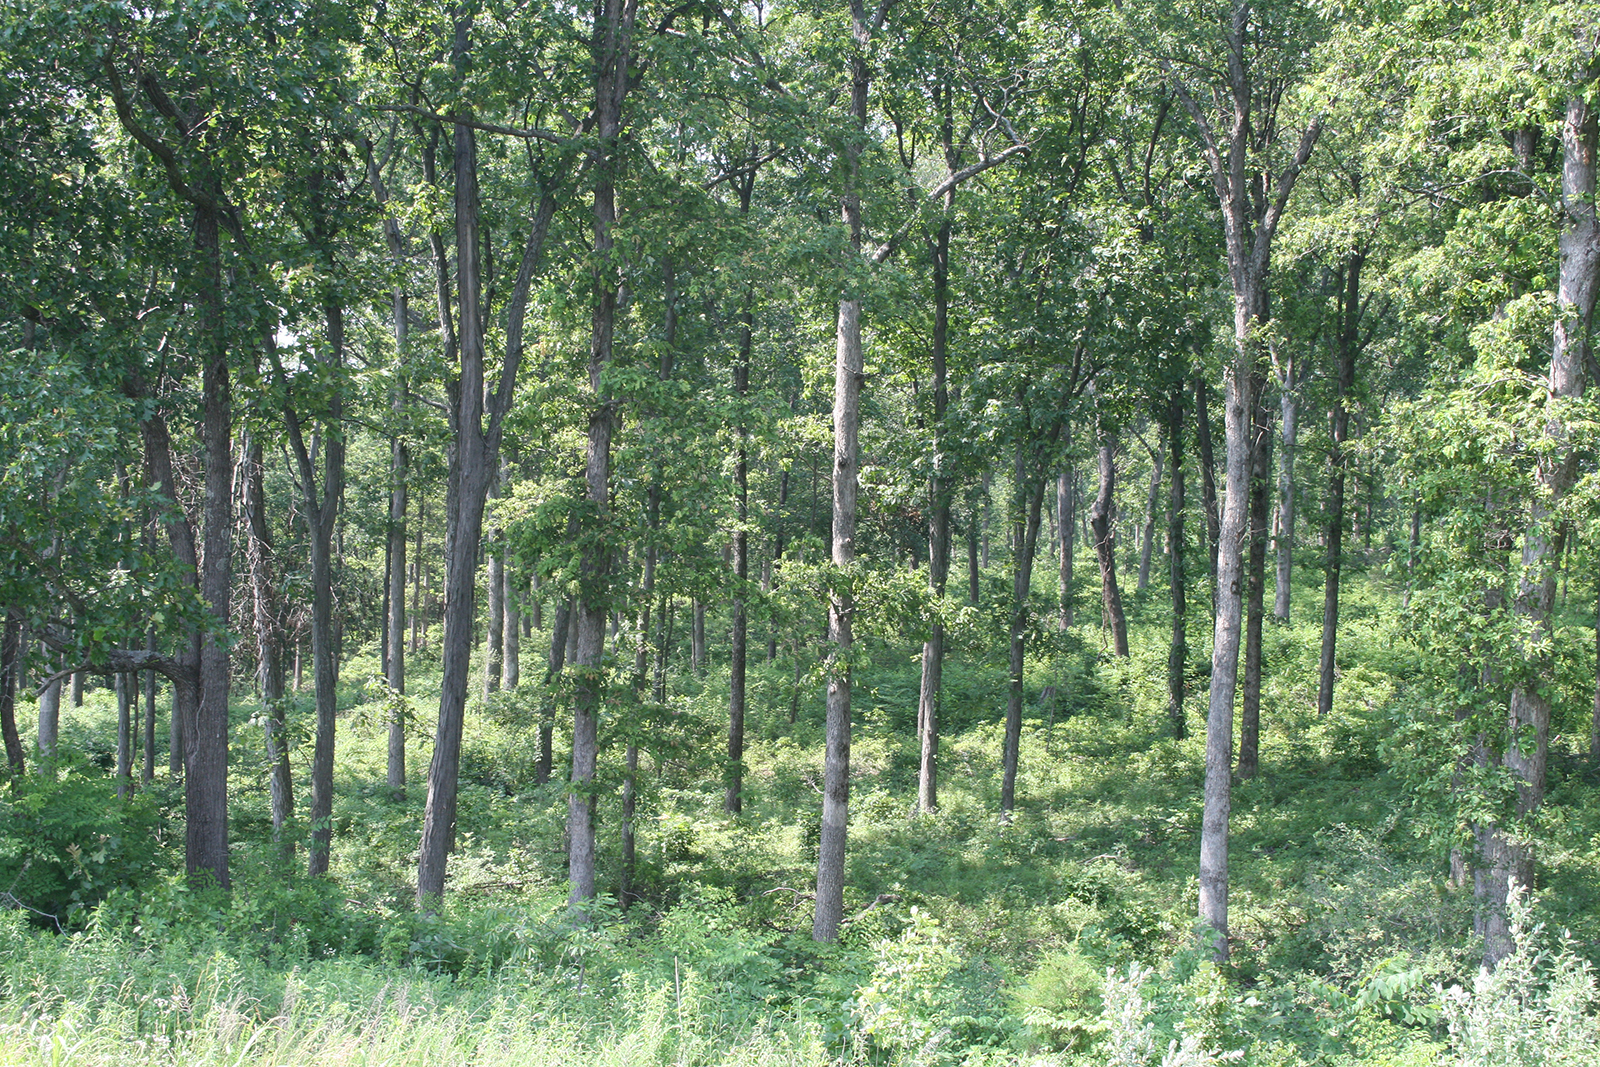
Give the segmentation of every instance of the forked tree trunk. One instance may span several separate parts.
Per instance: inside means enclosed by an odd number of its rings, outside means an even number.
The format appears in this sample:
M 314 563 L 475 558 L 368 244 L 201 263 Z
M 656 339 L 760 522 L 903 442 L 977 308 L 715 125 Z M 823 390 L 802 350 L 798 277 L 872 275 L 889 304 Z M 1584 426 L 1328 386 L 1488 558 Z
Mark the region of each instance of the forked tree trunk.
M 1002 817 L 1009 817 L 1015 806 L 1016 781 L 1020 763 L 1020 743 L 1026 640 L 1028 629 L 1033 560 L 1036 551 L 1047 478 L 1042 463 L 1030 464 L 1030 453 L 1040 446 L 1025 439 L 1018 443 L 1014 469 L 1015 503 L 1013 510 L 1013 539 L 1016 544 L 1013 569 L 1013 584 L 1009 631 L 1009 683 L 1004 745 L 1001 802 Z M 1061 429 L 1059 421 L 1044 443 L 1044 449 L 1052 451 Z

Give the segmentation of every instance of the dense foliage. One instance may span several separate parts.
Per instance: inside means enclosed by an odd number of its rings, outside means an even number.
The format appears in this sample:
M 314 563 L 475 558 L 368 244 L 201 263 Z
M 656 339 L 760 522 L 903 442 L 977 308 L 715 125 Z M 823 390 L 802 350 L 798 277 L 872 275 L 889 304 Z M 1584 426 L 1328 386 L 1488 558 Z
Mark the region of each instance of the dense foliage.
M 0 0 L 0 882 L 0 1056 L 27 1062 L 1207 1063 L 1578 1063 L 1593 1054 L 1600 891 L 1600 645 L 1592 321 L 1599 284 L 1600 27 L 1591 4 L 1225 2 L 605 3 Z

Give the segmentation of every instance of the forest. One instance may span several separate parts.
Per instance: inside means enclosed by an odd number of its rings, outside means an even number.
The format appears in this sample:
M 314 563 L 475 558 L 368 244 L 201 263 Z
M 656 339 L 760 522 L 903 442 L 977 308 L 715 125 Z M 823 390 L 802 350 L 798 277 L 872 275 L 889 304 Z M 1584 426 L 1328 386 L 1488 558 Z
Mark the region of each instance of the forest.
M 749 0 L 459 0 L 0 0 L 0 1064 L 1049 1065 L 1592 1064 L 1600 1031 L 1600 448 L 1592 327 L 1599 276 L 1600 8 L 1588 0 Z

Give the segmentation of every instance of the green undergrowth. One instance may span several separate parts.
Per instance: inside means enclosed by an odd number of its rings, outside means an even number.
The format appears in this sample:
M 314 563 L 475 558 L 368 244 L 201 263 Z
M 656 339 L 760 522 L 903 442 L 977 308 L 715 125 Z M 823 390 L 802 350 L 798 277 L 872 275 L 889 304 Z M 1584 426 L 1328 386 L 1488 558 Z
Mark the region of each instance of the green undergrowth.
M 420 913 L 411 902 L 434 698 L 425 657 L 411 679 L 411 787 L 398 799 L 384 784 L 386 696 L 369 653 L 344 665 L 331 878 L 305 878 L 303 824 L 272 840 L 256 707 L 236 707 L 233 752 L 234 888 L 227 894 L 182 878 L 180 798 L 161 778 L 123 800 L 93 758 L 11 784 L 1 798 L 0 878 L 19 905 L 0 925 L 0 1063 L 949 1064 L 1078 1065 L 1556 1063 L 1595 1017 L 1591 972 L 1600 877 L 1600 779 L 1567 737 L 1557 737 L 1540 852 L 1543 895 L 1526 920 L 1525 988 L 1516 998 L 1477 973 L 1471 892 L 1447 882 L 1451 824 L 1430 807 L 1429 694 L 1404 643 L 1355 594 L 1332 715 L 1315 714 L 1316 619 L 1266 630 L 1261 773 L 1234 788 L 1230 866 L 1233 960 L 1220 970 L 1193 948 L 1209 632 L 1191 619 L 1187 738 L 1174 739 L 1166 712 L 1166 619 L 1155 596 L 1133 603 L 1133 657 L 1114 660 L 1091 629 L 1038 636 L 1025 681 L 1017 810 L 998 816 L 1007 667 L 976 640 L 953 648 L 946 672 L 938 811 L 916 815 L 915 647 L 868 637 L 858 666 L 846 920 L 838 945 L 815 945 L 809 932 L 820 798 L 823 711 L 816 679 L 783 658 L 752 664 L 745 811 L 722 813 L 726 667 L 674 664 L 672 696 L 642 732 L 622 700 L 600 775 L 601 902 L 577 916 L 566 905 L 563 784 L 535 782 L 539 725 L 569 712 L 535 686 L 471 702 L 449 894 L 437 914 Z M 621 736 L 642 738 L 636 864 L 625 886 L 620 859 Z M 309 693 L 290 706 L 291 761 L 303 797 L 309 764 Z M 71 736 L 103 737 L 110 703 L 93 693 Z M 1522 1059 L 1484 1059 L 1514 1045 Z

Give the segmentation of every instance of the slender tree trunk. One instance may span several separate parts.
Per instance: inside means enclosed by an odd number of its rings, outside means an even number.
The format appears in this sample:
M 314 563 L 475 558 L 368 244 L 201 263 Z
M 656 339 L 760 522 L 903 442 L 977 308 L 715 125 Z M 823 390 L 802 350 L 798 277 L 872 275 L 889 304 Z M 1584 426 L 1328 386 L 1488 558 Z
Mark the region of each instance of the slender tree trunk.
M 1259 771 L 1260 709 L 1265 570 L 1269 512 L 1272 429 L 1266 407 L 1261 398 L 1264 379 L 1258 375 L 1251 386 L 1256 399 L 1252 423 L 1249 544 L 1245 638 L 1245 663 L 1241 707 L 1240 738 L 1237 773 L 1240 779 L 1253 778 Z
M 1158 440 L 1157 447 L 1151 451 L 1152 468 L 1140 541 L 1139 563 L 1136 592 L 1142 593 L 1148 588 L 1151 557 L 1155 534 L 1161 482 L 1163 477 L 1164 452 L 1160 445 L 1165 443 Z
M 968 590 L 968 601 L 971 606 L 977 606 L 980 602 L 979 530 L 979 517 L 977 505 L 975 503 L 968 518 L 966 535 Z
M 1025 440 L 1018 444 L 1014 473 L 1016 498 L 1013 526 L 1016 549 L 1014 557 L 1012 602 L 1009 632 L 1009 684 L 1004 746 L 1001 803 L 1002 817 L 1009 817 L 1015 806 L 1016 780 L 1019 766 L 1026 637 L 1028 632 L 1032 569 L 1041 521 L 1042 503 L 1047 480 L 1043 470 L 1029 470 L 1028 453 L 1035 444 Z M 1059 423 L 1049 439 L 1052 446 L 1059 431 Z
M 1326 551 L 1323 623 L 1319 669 L 1318 711 L 1324 718 L 1332 712 L 1335 678 L 1335 656 L 1338 625 L 1340 580 L 1342 572 L 1346 477 L 1350 459 L 1344 447 L 1348 438 L 1349 415 L 1345 402 L 1354 387 L 1355 361 L 1359 344 L 1360 278 L 1365 252 L 1357 249 L 1351 252 L 1344 266 L 1336 341 L 1338 356 L 1337 375 L 1331 417 L 1330 485 Z
M 55 679 L 49 683 L 39 697 L 39 719 L 36 737 L 36 746 L 41 759 L 47 759 L 55 754 L 59 736 L 60 706 L 63 685 L 60 679 Z
M 333 603 L 334 570 L 336 563 L 335 532 L 338 508 L 343 497 L 345 448 L 342 393 L 336 388 L 331 394 L 322 445 L 323 469 L 320 494 L 314 464 L 315 444 L 309 450 L 303 440 L 298 419 L 285 400 L 286 415 L 300 473 L 301 490 L 308 523 L 312 578 L 312 652 L 316 710 L 316 725 L 313 746 L 310 807 L 311 835 L 307 873 L 315 877 L 326 873 L 331 859 L 333 782 L 337 704 L 338 635 Z M 330 302 L 324 306 L 328 349 L 327 366 L 337 382 L 344 368 L 344 319 L 342 305 Z
M 1276 582 L 1273 614 L 1276 622 L 1286 624 L 1290 621 L 1296 501 L 1294 470 L 1298 433 L 1298 383 L 1295 357 L 1287 354 L 1278 369 L 1281 447 L 1278 477 L 1277 525 L 1274 534 L 1274 547 L 1276 559 Z
M 617 216 L 614 186 L 621 166 L 622 103 L 628 88 L 628 67 L 636 8 L 631 0 L 603 0 L 595 8 L 595 133 L 601 149 L 594 172 L 593 203 L 594 300 L 589 365 L 590 404 L 586 456 L 587 511 L 597 536 L 588 539 L 581 559 L 578 638 L 573 657 L 575 676 L 571 785 L 568 800 L 568 817 L 570 904 L 576 909 L 595 896 L 595 774 L 597 763 L 602 663 L 612 551 L 610 543 L 599 535 L 609 518 L 610 451 L 615 420 L 602 378 L 612 359 L 618 293 L 613 270 L 606 265 L 612 254 Z
M 385 680 L 391 694 L 387 738 L 386 786 L 394 801 L 404 800 L 406 788 L 406 746 L 405 663 L 407 548 L 409 449 L 398 429 L 390 436 L 390 498 L 387 537 Z M 397 284 L 392 291 L 391 314 L 399 370 L 390 394 L 390 406 L 397 428 L 403 421 L 407 403 L 406 370 L 410 361 L 409 334 L 409 299 L 404 285 Z M 396 271 L 404 272 L 407 263 L 403 234 L 389 206 L 387 192 L 369 143 L 366 147 L 369 184 L 384 214 L 384 233 Z M 413 599 L 413 636 L 417 605 Z M 420 564 L 420 510 L 418 560 Z
M 929 511 L 929 591 L 935 605 L 942 603 L 948 578 L 950 550 L 951 490 L 945 446 L 945 422 L 949 399 L 947 375 L 950 241 L 953 225 L 946 213 L 931 243 L 933 270 L 934 319 L 931 351 L 933 399 L 934 466 L 928 485 Z M 917 808 L 926 814 L 937 809 L 937 762 L 939 743 L 939 713 L 945 634 L 942 612 L 936 610 L 922 653 L 918 716 L 920 753 Z M 946 124 L 946 147 L 947 169 L 954 169 L 954 161 Z M 953 203 L 953 190 L 944 201 L 947 213 Z
M 19 667 L 23 618 L 21 611 L 13 606 L 5 610 L 3 627 L 0 631 L 0 734 L 3 738 L 9 771 L 12 775 L 19 776 L 25 772 L 24 754 L 15 717 L 16 696 L 19 685 Z
M 245 525 L 258 670 L 257 682 L 263 705 L 262 724 L 269 776 L 270 807 L 274 838 L 278 842 L 286 862 L 292 862 L 295 848 L 293 837 L 285 834 L 285 825 L 293 816 L 292 778 L 284 730 L 284 683 L 277 595 L 271 572 L 274 557 L 270 526 L 265 513 L 263 449 L 258 435 L 250 434 L 245 448 L 244 495 Z
M 136 678 L 124 671 L 115 675 L 114 686 L 117 707 L 115 785 L 117 797 L 121 800 L 127 799 L 131 793 L 132 779 L 134 732 L 133 717 L 136 695 Z
M 522 633 L 522 623 L 519 594 L 520 578 L 510 564 L 509 554 L 502 564 L 502 581 L 503 587 L 501 601 L 503 615 L 502 636 L 502 663 L 501 688 L 506 691 L 515 690 L 520 683 L 520 645 Z
M 486 625 L 486 644 L 482 690 L 485 696 L 500 691 L 504 664 L 504 594 L 505 590 L 504 555 L 499 526 L 492 526 L 486 534 L 486 586 L 488 594 Z M 491 499 L 499 495 L 499 476 L 496 476 L 490 490 Z
M 1090 512 L 1090 524 L 1102 581 L 1103 622 L 1111 633 L 1114 656 L 1125 657 L 1129 655 L 1126 621 L 1115 571 L 1114 536 L 1112 529 L 1112 514 L 1114 509 L 1116 437 L 1108 431 L 1101 431 L 1098 453 L 1099 488 Z
M 1208 559 L 1208 575 L 1212 583 L 1212 613 L 1216 611 L 1216 586 L 1220 535 L 1220 518 L 1211 417 L 1209 411 L 1210 385 L 1198 376 L 1194 379 L 1196 435 L 1199 454 L 1202 489 L 1202 505 L 1205 515 L 1202 533 Z
M 1057 507 L 1059 522 L 1059 625 L 1061 630 L 1068 630 L 1075 624 L 1074 563 L 1076 524 L 1076 468 L 1068 463 L 1059 473 L 1057 488 Z
M 550 779 L 553 768 L 553 740 L 554 718 L 556 712 L 555 687 L 566 660 L 569 641 L 572 637 L 573 600 L 569 597 L 558 600 L 551 630 L 551 643 L 544 685 L 545 709 L 539 732 L 539 750 L 535 770 L 535 785 L 545 785 Z
M 732 815 L 742 812 L 744 776 L 747 646 L 748 640 L 747 593 L 749 586 L 749 501 L 748 497 L 749 431 L 741 413 L 735 475 L 736 510 L 733 549 L 734 592 L 730 644 L 730 663 L 729 722 L 724 803 L 724 810 Z M 746 289 L 740 319 L 738 356 L 734 369 L 734 388 L 742 403 L 748 399 L 754 327 L 753 289 Z M 738 185 L 742 211 L 748 213 L 754 177 L 753 172 Z
M 1169 579 L 1172 610 L 1172 626 L 1167 668 L 1168 694 L 1168 715 L 1175 738 L 1183 739 L 1187 734 L 1185 711 L 1187 660 L 1186 615 L 1186 579 L 1184 553 L 1185 475 L 1183 465 L 1183 423 L 1184 407 L 1182 390 L 1175 387 L 1169 397 L 1167 418 L 1171 468 L 1168 521 Z
M 143 753 L 141 783 L 147 785 L 155 780 L 156 714 L 156 693 L 157 689 L 156 672 L 147 670 L 144 679 Z M 156 634 L 153 626 L 148 635 L 147 650 L 153 654 L 157 651 Z M 54 686 L 58 704 L 60 687 L 58 681 Z

